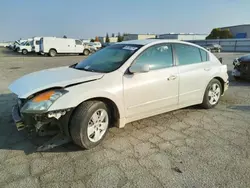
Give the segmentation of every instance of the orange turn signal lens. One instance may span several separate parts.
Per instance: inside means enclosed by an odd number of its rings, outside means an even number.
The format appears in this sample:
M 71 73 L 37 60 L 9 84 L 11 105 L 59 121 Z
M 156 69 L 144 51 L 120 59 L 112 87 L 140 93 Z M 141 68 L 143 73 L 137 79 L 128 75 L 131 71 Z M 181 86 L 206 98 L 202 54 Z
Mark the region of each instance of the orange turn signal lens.
M 51 96 L 56 92 L 54 91 L 48 91 L 43 93 L 42 93 L 36 96 L 32 101 L 35 102 L 39 102 L 47 100 L 49 100 Z

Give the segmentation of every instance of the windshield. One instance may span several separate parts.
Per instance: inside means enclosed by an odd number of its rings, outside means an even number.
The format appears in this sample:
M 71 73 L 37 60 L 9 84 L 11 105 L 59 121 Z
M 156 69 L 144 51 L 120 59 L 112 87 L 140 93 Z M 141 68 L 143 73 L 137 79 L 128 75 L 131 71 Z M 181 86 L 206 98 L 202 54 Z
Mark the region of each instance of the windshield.
M 105 48 L 98 51 L 81 62 L 77 64 L 74 68 L 87 71 L 97 72 L 101 72 L 106 73 L 111 72 L 117 69 L 125 63 L 127 59 L 133 55 L 138 49 L 142 47 L 142 45 L 122 44 L 117 44 Z

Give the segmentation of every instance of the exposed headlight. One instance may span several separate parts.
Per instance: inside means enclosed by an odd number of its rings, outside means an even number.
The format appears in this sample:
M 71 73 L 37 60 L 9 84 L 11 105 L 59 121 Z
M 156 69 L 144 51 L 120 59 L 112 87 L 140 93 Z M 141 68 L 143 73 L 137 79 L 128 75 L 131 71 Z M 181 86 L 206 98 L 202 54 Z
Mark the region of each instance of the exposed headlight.
M 49 90 L 51 91 L 47 91 L 36 96 L 24 104 L 24 105 L 21 110 L 21 112 L 35 112 L 33 111 L 42 112 L 48 110 L 49 107 L 59 98 L 67 92 L 64 90 Z

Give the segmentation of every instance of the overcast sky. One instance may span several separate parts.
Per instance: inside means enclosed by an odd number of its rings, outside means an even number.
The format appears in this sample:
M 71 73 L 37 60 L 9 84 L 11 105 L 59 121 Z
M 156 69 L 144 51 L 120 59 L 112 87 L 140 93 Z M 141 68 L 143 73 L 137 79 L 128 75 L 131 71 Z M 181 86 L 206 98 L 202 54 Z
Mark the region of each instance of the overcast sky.
M 64 35 L 74 38 L 93 38 L 96 36 L 103 36 L 108 32 L 109 34 L 118 32 L 135 33 L 154 33 L 159 34 L 173 32 L 209 33 L 212 28 L 224 26 L 241 24 L 250 22 L 250 0 L 70 0 L 26 0 L 22 1 L 12 0 L 2 0 L 0 6 L 0 41 L 5 41 L 36 36 L 56 36 L 61 37 Z

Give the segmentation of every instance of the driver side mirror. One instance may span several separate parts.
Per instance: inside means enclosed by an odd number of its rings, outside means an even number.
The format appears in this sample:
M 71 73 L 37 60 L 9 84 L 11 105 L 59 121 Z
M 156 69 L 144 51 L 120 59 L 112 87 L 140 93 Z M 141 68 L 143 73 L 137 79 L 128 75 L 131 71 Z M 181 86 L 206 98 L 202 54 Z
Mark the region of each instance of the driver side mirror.
M 148 64 L 133 64 L 130 68 L 129 66 L 129 71 L 132 73 L 145 73 L 150 71 L 150 68 Z

